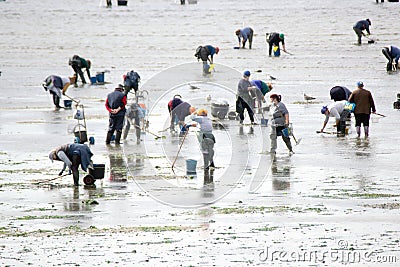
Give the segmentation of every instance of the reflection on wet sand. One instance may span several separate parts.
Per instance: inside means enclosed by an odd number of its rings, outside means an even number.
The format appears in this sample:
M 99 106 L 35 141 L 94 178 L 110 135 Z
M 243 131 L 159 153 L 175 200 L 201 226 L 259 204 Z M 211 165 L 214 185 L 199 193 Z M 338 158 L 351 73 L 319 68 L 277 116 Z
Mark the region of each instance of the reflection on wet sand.
M 272 186 L 273 190 L 279 191 L 284 190 L 288 190 L 290 189 L 290 185 L 291 167 L 290 157 L 287 157 L 287 159 L 277 159 L 276 157 L 271 166 L 272 180 Z
M 208 170 L 204 170 L 204 180 L 203 193 L 203 197 L 207 198 L 211 198 L 214 197 L 215 184 L 214 183 L 214 169 L 212 168 Z
M 109 156 L 110 169 L 110 173 L 109 180 L 115 182 L 126 182 L 127 180 L 127 168 L 124 161 L 122 153 L 110 153 Z

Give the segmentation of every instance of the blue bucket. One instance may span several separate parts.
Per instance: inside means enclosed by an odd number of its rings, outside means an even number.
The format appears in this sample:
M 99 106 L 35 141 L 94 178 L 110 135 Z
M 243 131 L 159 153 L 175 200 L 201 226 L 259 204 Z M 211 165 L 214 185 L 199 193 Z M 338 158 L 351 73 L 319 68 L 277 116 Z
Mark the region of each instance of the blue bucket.
M 279 46 L 274 46 L 273 48 L 273 52 L 275 57 L 279 57 L 280 55 L 280 50 Z
M 71 108 L 72 104 L 73 101 L 71 100 L 64 100 L 64 107 L 67 108 Z
M 289 128 L 284 128 L 282 131 L 283 136 L 288 137 L 289 137 L 290 133 Z
M 104 72 L 98 72 L 96 75 L 97 82 L 102 83 L 104 83 Z
M 97 77 L 95 76 L 91 77 L 90 78 L 91 84 L 96 84 L 97 82 Z
M 262 118 L 261 119 L 261 125 L 267 126 L 268 124 L 268 119 Z
M 196 169 L 197 161 L 192 159 L 188 159 L 187 161 L 186 159 L 186 169 L 188 174 L 191 173 L 196 173 Z

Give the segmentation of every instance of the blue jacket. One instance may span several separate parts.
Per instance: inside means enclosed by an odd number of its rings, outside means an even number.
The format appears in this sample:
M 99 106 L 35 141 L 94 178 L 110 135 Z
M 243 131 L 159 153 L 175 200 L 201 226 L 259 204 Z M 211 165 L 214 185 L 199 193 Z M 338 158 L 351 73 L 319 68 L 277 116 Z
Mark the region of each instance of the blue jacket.
M 400 63 L 399 62 L 400 56 L 400 48 L 399 48 L 395 46 L 391 46 L 390 48 L 390 52 L 392 59 L 394 59 L 396 64 Z
M 370 33 L 369 26 L 369 22 L 366 20 L 360 20 L 362 21 L 358 21 L 354 26 L 354 28 L 360 29 L 361 31 L 366 30 L 369 35 Z
M 73 143 L 75 144 L 70 144 L 69 147 L 67 156 L 71 159 L 72 159 L 72 155 L 76 154 L 80 156 L 81 160 L 81 166 L 84 171 L 87 171 L 87 167 L 91 164 L 90 163 L 91 158 L 93 155 L 88 146 L 84 144 L 77 144 Z

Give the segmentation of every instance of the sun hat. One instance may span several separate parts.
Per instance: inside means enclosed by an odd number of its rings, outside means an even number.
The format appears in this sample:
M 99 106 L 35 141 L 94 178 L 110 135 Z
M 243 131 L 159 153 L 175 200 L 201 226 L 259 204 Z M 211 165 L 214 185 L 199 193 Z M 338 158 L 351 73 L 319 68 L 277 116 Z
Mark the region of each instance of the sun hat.
M 207 116 L 208 113 L 207 110 L 203 109 L 199 109 L 197 112 L 197 115 L 202 116 Z

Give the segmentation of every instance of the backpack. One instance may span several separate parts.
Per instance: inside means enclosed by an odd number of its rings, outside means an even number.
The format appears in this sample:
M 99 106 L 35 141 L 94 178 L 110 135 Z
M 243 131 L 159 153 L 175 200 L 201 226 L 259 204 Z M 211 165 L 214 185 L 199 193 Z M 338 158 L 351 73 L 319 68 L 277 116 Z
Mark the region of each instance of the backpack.
M 140 81 L 140 77 L 138 73 L 133 70 L 131 70 L 131 71 L 127 73 L 124 82 L 124 86 L 128 88 L 133 88 L 136 92 L 138 89 L 138 85 Z
M 199 60 L 201 58 L 200 53 L 200 52 L 202 48 L 202 46 L 198 46 L 195 52 L 194 56 Z

